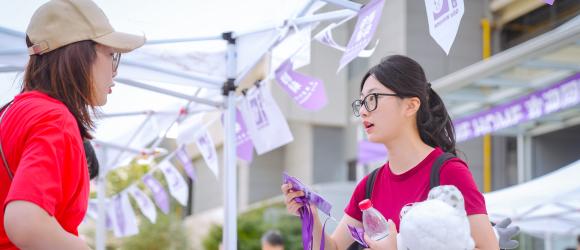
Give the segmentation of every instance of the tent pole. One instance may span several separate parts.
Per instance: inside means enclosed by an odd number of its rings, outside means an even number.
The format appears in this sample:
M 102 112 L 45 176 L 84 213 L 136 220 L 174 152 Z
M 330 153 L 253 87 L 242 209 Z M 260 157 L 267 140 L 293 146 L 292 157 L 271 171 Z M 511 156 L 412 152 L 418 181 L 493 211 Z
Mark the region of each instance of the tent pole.
M 199 73 L 189 72 L 185 73 L 181 71 L 174 70 L 163 68 L 164 67 L 155 66 L 150 63 L 145 63 L 132 60 L 122 60 L 120 64 L 124 65 L 136 67 L 174 76 L 194 81 L 206 83 L 203 87 L 217 89 L 219 88 L 225 79 L 217 77 Z
M 24 67 L 16 66 L 0 66 L 0 73 L 9 72 L 20 72 L 24 71 Z
M 106 164 L 101 164 L 99 164 L 99 171 L 97 179 L 97 185 L 98 211 L 95 241 L 96 250 L 105 250 L 106 242 L 106 203 L 105 199 L 106 193 L 106 177 L 105 179 L 107 169 Z M 103 148 L 101 152 L 101 158 L 103 161 L 103 163 L 106 163 L 107 159 L 107 150 L 106 146 L 102 146 Z
M 545 232 L 544 243 L 544 249 L 547 250 L 551 250 L 553 249 L 552 244 L 552 237 L 551 233 L 547 232 L 546 234 Z
M 156 45 L 160 44 L 177 43 L 192 42 L 203 41 L 222 40 L 222 38 L 219 34 L 215 36 L 195 37 L 187 38 L 171 39 L 167 39 L 151 40 L 146 42 L 145 45 Z
M 324 2 L 330 3 L 341 7 L 356 11 L 358 12 L 361 9 L 362 5 L 358 3 L 352 1 L 346 0 L 321 0 Z
M 121 78 L 115 78 L 115 82 L 117 82 L 131 86 L 148 90 L 175 97 L 195 102 L 201 104 L 209 105 L 210 106 L 219 108 L 223 106 L 223 104 L 219 102 L 193 96 L 161 88 L 129 79 Z
M 235 83 L 236 71 L 236 41 L 231 32 L 223 33 L 223 39 L 228 42 L 227 49 L 226 75 L 228 79 L 224 84 L 223 92 L 225 103 L 225 130 L 224 153 L 223 183 L 224 189 L 224 215 L 223 242 L 225 250 L 237 250 L 237 181 L 236 150 L 235 126 L 236 118 L 236 102 L 235 91 L 236 87 Z

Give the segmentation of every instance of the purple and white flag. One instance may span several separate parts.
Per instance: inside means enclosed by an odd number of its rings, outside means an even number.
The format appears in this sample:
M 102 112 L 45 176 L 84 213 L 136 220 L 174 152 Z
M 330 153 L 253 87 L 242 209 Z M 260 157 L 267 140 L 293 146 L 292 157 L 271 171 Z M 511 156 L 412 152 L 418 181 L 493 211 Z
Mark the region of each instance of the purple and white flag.
M 253 158 L 253 151 L 254 147 L 248 132 L 247 127 L 241 113 L 239 109 L 236 109 L 236 125 L 235 123 L 236 140 L 237 146 L 236 150 L 238 158 L 239 158 L 247 162 L 251 162 Z M 221 120 L 224 125 L 224 115 L 222 114 Z
M 145 185 L 152 191 L 154 200 L 156 204 L 164 214 L 168 214 L 170 209 L 169 198 L 166 192 L 161 184 L 150 174 L 146 174 L 142 179 Z
M 544 2 L 550 5 L 554 5 L 552 4 L 556 1 L 554 0 L 544 0 Z
M 539 118 L 544 115 L 580 104 L 580 72 L 547 88 L 517 99 L 509 103 L 504 104 L 474 115 L 453 121 L 456 134 L 456 141 L 460 142 L 515 125 L 521 123 Z
M 388 155 L 387 150 L 384 144 L 371 142 L 369 141 L 363 140 L 358 142 L 358 155 L 357 164 L 367 164 L 372 163 L 378 161 L 386 161 Z
M 311 110 L 318 110 L 324 107 L 327 103 L 327 99 L 323 81 L 309 76 L 303 75 L 293 70 L 293 64 L 290 58 L 277 69 L 275 73 L 277 81 L 282 88 L 292 97 L 294 101 L 304 108 Z
M 185 146 L 182 146 L 177 150 L 175 154 L 177 159 L 182 165 L 187 175 L 194 181 L 196 180 L 196 175 L 194 167 L 186 151 Z
M 174 166 L 168 161 L 164 161 L 159 164 L 159 167 L 163 173 L 167 182 L 169 189 L 170 193 L 182 206 L 186 206 L 188 201 L 188 186 L 184 179 Z
M 464 11 L 464 0 L 425 0 L 427 18 L 429 27 L 429 32 L 431 36 L 444 51 L 448 54 L 457 34 Z
M 345 52 L 340 60 L 340 64 L 337 72 L 341 70 L 346 65 L 360 54 L 360 53 L 370 42 L 380 21 L 382 11 L 384 4 L 384 0 L 373 0 L 367 4 L 360 10 L 354 32 L 350 39 Z
M 135 235 L 139 232 L 135 214 L 129 201 L 128 194 L 125 192 L 121 192 L 121 193 L 113 197 L 111 201 L 111 206 L 108 207 L 108 212 L 110 216 L 113 227 L 114 235 L 117 237 L 126 237 Z
M 133 197 L 136 202 L 142 213 L 150 222 L 154 224 L 156 222 L 157 212 L 155 208 L 155 206 L 151 200 L 144 192 L 134 185 L 131 185 L 127 190 L 128 193 Z
M 344 21 L 339 22 L 341 23 L 331 23 L 324 29 L 314 36 L 314 40 L 315 40 L 325 45 L 336 49 L 340 51 L 345 52 L 347 47 L 339 45 L 333 38 L 332 30 L 336 27 L 340 26 Z M 357 56 L 360 57 L 369 57 L 375 52 L 379 42 L 378 38 L 374 45 L 371 49 L 361 50 Z M 350 18 L 344 19 L 349 20 Z
M 217 178 L 219 178 L 218 156 L 215 147 L 215 145 L 209 133 L 205 128 L 200 128 L 201 132 L 198 132 L 195 138 L 195 142 L 207 165 Z
M 248 130 L 250 137 L 259 156 L 288 143 L 292 141 L 293 137 L 286 121 L 278 106 L 271 95 L 269 87 L 266 83 L 259 87 L 255 87 L 249 90 L 245 97 L 240 110 Z
M 271 54 L 270 70 L 274 73 L 273 71 L 276 69 L 289 58 L 293 58 L 294 66 L 295 68 L 299 68 L 306 65 L 310 64 L 311 50 L 311 32 L 312 26 L 304 26 L 299 30 L 294 30 L 294 33 L 290 34 L 272 49 Z

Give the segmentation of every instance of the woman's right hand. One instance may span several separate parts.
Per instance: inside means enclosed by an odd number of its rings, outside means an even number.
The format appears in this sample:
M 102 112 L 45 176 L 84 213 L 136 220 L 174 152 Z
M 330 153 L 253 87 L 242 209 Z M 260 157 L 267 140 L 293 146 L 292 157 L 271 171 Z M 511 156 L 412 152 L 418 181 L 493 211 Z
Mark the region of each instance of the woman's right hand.
M 299 214 L 298 210 L 305 205 L 300 203 L 299 203 L 294 199 L 297 197 L 302 197 L 305 195 L 303 191 L 296 191 L 292 189 L 292 187 L 291 183 L 286 183 L 281 186 L 282 193 L 283 193 L 285 197 L 285 200 L 284 200 L 287 210 L 289 213 L 294 215 L 299 216 Z

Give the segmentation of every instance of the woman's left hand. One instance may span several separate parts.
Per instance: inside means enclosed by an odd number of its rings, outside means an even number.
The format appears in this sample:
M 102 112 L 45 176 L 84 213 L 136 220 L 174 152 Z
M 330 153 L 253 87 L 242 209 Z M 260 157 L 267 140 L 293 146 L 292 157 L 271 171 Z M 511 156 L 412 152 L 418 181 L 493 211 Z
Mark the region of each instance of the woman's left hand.
M 366 242 L 369 246 L 370 247 L 365 249 L 368 250 L 396 250 L 397 248 L 397 235 L 398 233 L 395 225 L 393 221 L 392 220 L 388 220 L 389 235 L 381 240 L 375 241 L 369 238 L 365 232 L 364 237 L 364 238 Z

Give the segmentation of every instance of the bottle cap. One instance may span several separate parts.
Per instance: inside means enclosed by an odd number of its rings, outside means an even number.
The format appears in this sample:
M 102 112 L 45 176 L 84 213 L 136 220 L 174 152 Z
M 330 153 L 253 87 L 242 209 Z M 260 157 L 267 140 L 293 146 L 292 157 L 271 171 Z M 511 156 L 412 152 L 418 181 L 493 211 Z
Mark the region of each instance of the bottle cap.
M 372 203 L 370 199 L 366 199 L 362 201 L 359 204 L 359 208 L 364 211 L 365 210 L 366 210 L 372 207 Z

